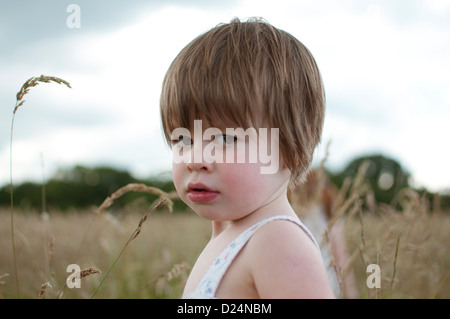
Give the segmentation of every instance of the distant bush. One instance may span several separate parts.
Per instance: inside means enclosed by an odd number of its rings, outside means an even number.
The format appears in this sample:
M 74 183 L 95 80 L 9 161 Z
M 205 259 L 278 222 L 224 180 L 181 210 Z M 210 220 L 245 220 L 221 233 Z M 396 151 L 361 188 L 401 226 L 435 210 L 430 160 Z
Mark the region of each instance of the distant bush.
M 89 168 L 81 166 L 75 166 L 74 168 L 66 170 L 60 170 L 48 181 L 44 185 L 36 183 L 27 182 L 14 186 L 14 199 L 15 205 L 36 210 L 42 210 L 43 202 L 47 208 L 60 211 L 66 211 L 71 208 L 80 209 L 100 205 L 106 197 L 121 187 L 130 183 L 143 183 L 147 185 L 157 187 L 164 191 L 169 192 L 175 190 L 173 183 L 170 179 L 158 178 L 156 177 L 145 180 L 136 179 L 126 171 L 116 169 L 109 167 L 103 167 Z M 120 208 L 133 203 L 141 205 L 150 205 L 157 197 L 156 195 L 131 193 L 119 199 L 115 204 L 113 208 Z M 0 206 L 8 206 L 10 203 L 10 192 L 9 185 L 6 185 L 0 189 Z M 176 208 L 180 209 L 185 206 L 179 201 L 175 201 Z

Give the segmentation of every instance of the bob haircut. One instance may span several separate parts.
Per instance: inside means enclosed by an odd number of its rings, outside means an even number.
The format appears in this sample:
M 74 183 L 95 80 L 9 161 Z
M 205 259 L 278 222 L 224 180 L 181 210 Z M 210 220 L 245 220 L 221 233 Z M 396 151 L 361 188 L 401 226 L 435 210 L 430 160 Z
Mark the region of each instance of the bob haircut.
M 194 119 L 201 119 L 214 127 L 239 127 L 243 128 L 254 127 L 279 128 L 279 150 L 285 164 L 291 171 L 290 186 L 294 186 L 303 181 L 311 163 L 314 151 L 321 138 L 325 109 L 325 94 L 320 73 L 312 54 L 303 44 L 290 34 L 274 27 L 261 18 L 252 18 L 243 23 L 236 18 L 227 24 L 220 24 L 197 37 L 180 52 L 170 66 L 163 81 L 160 106 L 162 125 L 166 141 L 170 144 L 172 130 L 181 127 L 192 129 Z

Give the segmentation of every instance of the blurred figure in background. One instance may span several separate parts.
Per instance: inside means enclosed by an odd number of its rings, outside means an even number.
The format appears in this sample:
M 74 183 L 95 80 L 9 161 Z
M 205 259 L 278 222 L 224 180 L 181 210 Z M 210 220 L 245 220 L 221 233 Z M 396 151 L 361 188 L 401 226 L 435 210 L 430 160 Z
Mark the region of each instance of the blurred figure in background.
M 327 227 L 333 216 L 333 205 L 339 190 L 330 182 L 322 168 L 318 169 L 310 170 L 304 183 L 294 189 L 288 190 L 288 199 L 301 220 L 310 230 L 317 240 L 321 248 L 322 254 L 329 278 L 334 292 L 337 297 L 354 299 L 359 297 L 353 273 L 348 267 L 349 259 L 346 249 L 346 244 L 344 233 L 343 224 L 339 221 L 332 226 L 329 232 L 329 238 L 327 241 L 326 234 Z M 338 276 L 336 272 L 344 274 Z

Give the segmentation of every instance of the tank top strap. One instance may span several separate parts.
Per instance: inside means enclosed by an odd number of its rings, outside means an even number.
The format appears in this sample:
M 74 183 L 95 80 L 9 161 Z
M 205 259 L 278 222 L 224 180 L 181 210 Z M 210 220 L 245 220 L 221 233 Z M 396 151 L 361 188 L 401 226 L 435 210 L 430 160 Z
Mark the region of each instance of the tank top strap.
M 311 239 L 319 251 L 320 253 L 320 247 L 312 234 L 302 222 L 297 218 L 286 215 L 277 215 L 262 220 L 248 228 L 244 231 L 230 244 L 224 250 L 213 263 L 209 268 L 203 277 L 194 293 L 188 296 L 189 299 L 190 297 L 197 298 L 215 298 L 215 294 L 218 287 L 229 266 L 251 237 L 259 228 L 268 223 L 275 220 L 288 220 L 300 226 Z

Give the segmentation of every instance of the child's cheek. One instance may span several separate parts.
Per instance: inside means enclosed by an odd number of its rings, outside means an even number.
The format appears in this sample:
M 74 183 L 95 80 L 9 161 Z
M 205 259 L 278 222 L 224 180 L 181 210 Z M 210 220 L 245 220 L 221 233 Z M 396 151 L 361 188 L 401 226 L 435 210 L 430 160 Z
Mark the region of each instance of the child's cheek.
M 258 192 L 263 186 L 263 180 L 260 175 L 260 167 L 258 164 L 250 163 L 223 163 L 221 169 L 221 179 L 222 183 L 228 187 L 226 188 L 241 197 L 244 196 L 252 196 L 251 192 L 252 193 Z
M 183 171 L 182 167 L 183 163 L 178 164 L 174 163 L 172 165 L 172 176 L 174 185 L 176 190 L 177 190 L 178 194 L 180 194 L 179 189 L 180 191 L 183 183 Z

